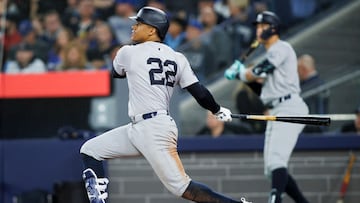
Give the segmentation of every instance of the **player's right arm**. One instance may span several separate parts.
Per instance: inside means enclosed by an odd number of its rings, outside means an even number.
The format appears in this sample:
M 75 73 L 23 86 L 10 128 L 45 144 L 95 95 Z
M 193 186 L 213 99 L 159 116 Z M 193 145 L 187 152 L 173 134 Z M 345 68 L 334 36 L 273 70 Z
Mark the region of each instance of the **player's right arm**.
M 120 74 L 117 73 L 114 67 L 113 66 L 111 74 L 113 78 L 118 78 L 123 79 L 121 78 L 126 78 L 126 73 Z
M 275 66 L 267 59 L 266 59 L 252 67 L 246 68 L 244 64 L 237 60 L 225 71 L 224 75 L 227 79 L 231 80 L 235 79 L 239 79 L 245 82 L 249 82 L 254 81 L 260 78 L 264 78 L 275 69 Z

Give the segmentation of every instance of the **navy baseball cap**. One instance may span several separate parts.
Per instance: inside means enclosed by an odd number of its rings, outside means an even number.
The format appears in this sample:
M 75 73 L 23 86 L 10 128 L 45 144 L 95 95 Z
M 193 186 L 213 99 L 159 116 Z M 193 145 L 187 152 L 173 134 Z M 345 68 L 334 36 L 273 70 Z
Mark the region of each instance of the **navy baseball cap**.
M 203 30 L 204 27 L 203 27 L 202 23 L 195 19 L 191 19 L 188 24 L 188 26 L 191 26 L 196 28 L 200 30 Z
M 20 36 L 25 36 L 31 32 L 32 30 L 33 32 L 33 29 L 32 22 L 28 20 L 24 20 L 20 22 L 19 27 L 18 29 L 20 34 L 22 35 Z

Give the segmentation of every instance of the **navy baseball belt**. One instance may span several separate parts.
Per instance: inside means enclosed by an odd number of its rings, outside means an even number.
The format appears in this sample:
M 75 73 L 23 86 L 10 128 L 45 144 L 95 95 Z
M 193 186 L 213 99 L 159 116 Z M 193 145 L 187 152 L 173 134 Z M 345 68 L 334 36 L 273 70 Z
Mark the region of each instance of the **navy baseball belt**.
M 130 117 L 132 123 L 136 123 L 141 121 L 144 120 L 152 118 L 158 115 L 169 115 L 169 112 L 166 110 L 160 110 L 156 111 L 143 114 L 140 114 Z
M 280 97 L 269 102 L 265 104 L 265 107 L 269 109 L 271 109 L 278 105 L 279 104 L 287 100 L 291 99 L 291 94 L 287 94 L 287 95 Z

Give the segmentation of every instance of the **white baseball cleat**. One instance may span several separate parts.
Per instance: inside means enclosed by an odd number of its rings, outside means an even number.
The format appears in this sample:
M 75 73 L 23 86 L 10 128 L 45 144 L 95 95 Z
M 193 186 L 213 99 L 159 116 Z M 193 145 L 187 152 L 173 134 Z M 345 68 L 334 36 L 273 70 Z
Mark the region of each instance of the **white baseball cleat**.
M 97 178 L 96 174 L 95 173 L 92 169 L 89 168 L 83 171 L 83 178 L 85 182 L 85 185 L 90 202 L 91 203 L 105 203 L 105 199 L 108 197 L 108 193 L 106 191 L 107 185 L 110 181 L 106 178 Z

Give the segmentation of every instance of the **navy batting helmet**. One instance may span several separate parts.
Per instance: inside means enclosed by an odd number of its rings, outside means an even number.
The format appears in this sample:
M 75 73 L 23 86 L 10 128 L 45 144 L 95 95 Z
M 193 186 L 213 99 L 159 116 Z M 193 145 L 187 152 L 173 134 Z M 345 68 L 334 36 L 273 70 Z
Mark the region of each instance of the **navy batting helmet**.
M 265 11 L 260 13 L 259 13 L 256 18 L 256 20 L 252 23 L 255 25 L 259 23 L 269 24 L 278 31 L 279 25 L 280 27 L 280 20 L 278 16 L 274 13 L 269 11 Z
M 166 13 L 159 9 L 152 7 L 142 7 L 144 8 L 140 9 L 136 16 L 130 17 L 132 19 L 142 23 L 147 24 L 156 28 L 158 32 L 159 37 L 163 40 L 164 39 L 169 27 L 169 21 L 167 17 Z
M 260 24 L 258 23 L 269 24 L 270 26 L 270 28 L 264 31 L 263 32 L 260 37 L 265 40 L 269 39 L 272 35 L 277 34 L 279 34 L 280 19 L 279 18 L 275 13 L 269 11 L 265 11 L 258 14 L 255 21 L 252 23 L 255 25 Z

